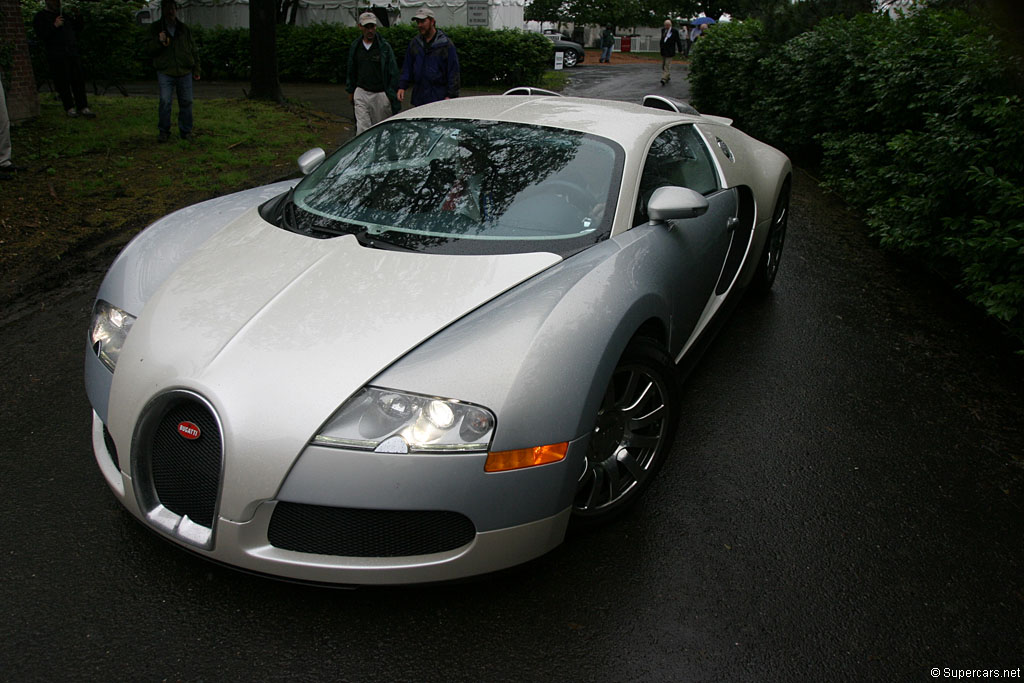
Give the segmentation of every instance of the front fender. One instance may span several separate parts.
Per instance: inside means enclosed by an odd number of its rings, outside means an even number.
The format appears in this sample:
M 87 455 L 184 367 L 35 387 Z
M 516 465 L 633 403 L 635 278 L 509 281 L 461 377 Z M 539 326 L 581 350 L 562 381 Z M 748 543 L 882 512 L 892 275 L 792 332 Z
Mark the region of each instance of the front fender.
M 653 322 L 666 343 L 671 334 L 670 302 L 659 277 L 657 231 L 636 230 L 617 236 L 572 257 L 506 293 L 431 338 L 375 378 L 373 385 L 462 400 L 489 407 L 498 417 L 492 449 L 505 450 L 569 441 L 590 432 L 602 397 L 620 356 L 638 329 Z
M 110 267 L 96 297 L 107 301 L 137 316 L 150 297 L 171 274 L 209 238 L 246 211 L 289 189 L 298 180 L 288 180 L 223 196 L 186 207 L 159 219 L 141 232 L 127 244 Z
M 108 302 L 137 317 L 141 314 L 145 304 L 174 271 L 211 237 L 246 211 L 289 189 L 298 180 L 288 180 L 239 192 L 202 202 L 176 211 L 158 220 L 142 231 L 129 242 L 115 259 L 105 276 L 95 298 Z M 113 375 L 97 358 L 87 342 L 84 373 L 87 395 L 93 408 L 105 424 L 107 420 L 109 394 Z

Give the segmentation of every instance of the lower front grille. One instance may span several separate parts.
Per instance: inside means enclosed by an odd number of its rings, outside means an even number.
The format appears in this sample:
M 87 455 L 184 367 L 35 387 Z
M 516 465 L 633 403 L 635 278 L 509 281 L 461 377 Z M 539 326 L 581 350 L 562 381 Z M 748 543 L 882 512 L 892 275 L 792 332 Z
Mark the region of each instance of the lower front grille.
M 355 509 L 277 502 L 268 529 L 268 540 L 275 547 L 299 552 L 352 557 L 401 557 L 443 552 L 463 546 L 472 541 L 476 532 L 473 522 L 459 513 L 447 511 L 400 511 Z
M 206 528 L 213 528 L 222 467 L 222 444 L 218 423 L 205 405 L 193 400 L 181 399 L 171 403 L 156 424 L 149 446 L 149 473 L 156 501 L 172 512 Z

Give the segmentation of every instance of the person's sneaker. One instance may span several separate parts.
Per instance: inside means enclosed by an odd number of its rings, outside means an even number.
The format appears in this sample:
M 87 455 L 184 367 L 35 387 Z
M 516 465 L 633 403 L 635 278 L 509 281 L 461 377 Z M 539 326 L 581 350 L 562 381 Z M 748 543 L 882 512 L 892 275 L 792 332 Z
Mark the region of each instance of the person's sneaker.
M 163 143 L 168 141 L 170 137 L 169 131 L 160 131 L 158 137 L 158 142 Z
M 73 118 L 75 118 L 79 116 L 78 110 L 72 107 L 73 108 L 68 109 L 67 112 L 68 117 Z
M 90 108 L 86 107 L 81 110 L 80 114 L 87 118 L 95 118 L 95 114 Z

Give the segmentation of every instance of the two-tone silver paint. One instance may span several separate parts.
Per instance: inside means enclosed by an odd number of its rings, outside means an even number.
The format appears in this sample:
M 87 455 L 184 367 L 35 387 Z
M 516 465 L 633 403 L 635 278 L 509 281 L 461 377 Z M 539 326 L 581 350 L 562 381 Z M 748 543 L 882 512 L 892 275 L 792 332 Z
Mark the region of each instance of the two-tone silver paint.
M 250 570 L 297 579 L 343 583 L 405 583 L 456 578 L 515 565 L 548 551 L 562 541 L 598 407 L 618 359 L 638 332 L 657 340 L 678 361 L 729 296 L 749 283 L 790 165 L 784 156 L 717 119 L 572 98 L 496 97 L 450 101 L 402 113 L 400 118 L 433 117 L 521 122 L 585 132 L 609 138 L 625 150 L 623 176 L 610 238 L 566 259 L 544 252 L 490 256 L 440 256 L 364 249 L 350 236 L 314 241 L 263 222 L 255 207 L 294 184 L 280 183 L 200 204 L 162 219 L 138 236 L 115 261 L 97 296 L 138 317 L 112 376 L 91 351 L 86 353 L 86 381 L 94 412 L 93 443 L 98 465 L 126 509 L 145 521 L 154 509 L 144 484 L 134 481 L 137 425 L 146 407 L 171 392 L 193 392 L 208 404 L 222 426 L 225 458 L 217 519 L 209 539 L 191 546 L 206 557 Z M 310 440 L 343 403 L 365 385 L 460 400 L 487 407 L 498 417 L 491 450 L 498 451 L 569 441 L 567 456 L 558 463 L 499 473 L 484 473 L 485 453 L 429 455 L 367 453 L 313 445 Z M 348 558 L 285 551 L 267 544 L 267 524 L 277 502 L 397 510 L 446 509 L 471 518 L 478 535 L 468 546 L 433 555 L 402 558 Z M 681 124 L 695 124 L 714 156 L 721 190 L 708 198 L 708 211 L 698 218 L 631 225 L 645 156 L 658 133 Z M 750 236 L 742 265 L 726 291 L 714 293 L 730 238 L 724 229 L 737 214 L 744 191 L 754 198 Z M 107 451 L 104 424 L 118 449 L 114 457 Z

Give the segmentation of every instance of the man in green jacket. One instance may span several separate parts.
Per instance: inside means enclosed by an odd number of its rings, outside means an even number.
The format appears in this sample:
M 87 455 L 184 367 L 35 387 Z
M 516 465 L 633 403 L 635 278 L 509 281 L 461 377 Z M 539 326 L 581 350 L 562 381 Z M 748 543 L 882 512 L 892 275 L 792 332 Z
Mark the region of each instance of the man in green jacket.
M 351 44 L 348 56 L 346 84 L 355 113 L 357 135 L 401 109 L 396 93 L 398 74 L 397 62 L 391 45 L 376 33 L 377 17 L 371 12 L 363 12 L 358 21 L 362 36 Z
M 176 92 L 179 106 L 178 121 L 179 132 L 182 139 L 191 140 L 193 136 L 193 98 L 192 81 L 200 79 L 198 52 L 190 29 L 176 18 L 177 6 L 175 0 L 163 0 L 161 4 L 161 19 L 150 26 L 148 49 L 158 76 L 159 90 L 159 142 L 166 142 L 170 136 L 172 98 Z

